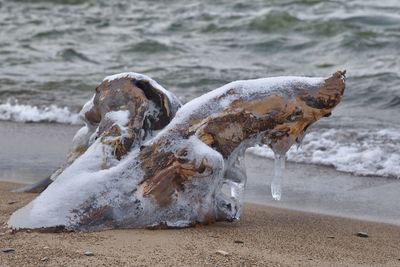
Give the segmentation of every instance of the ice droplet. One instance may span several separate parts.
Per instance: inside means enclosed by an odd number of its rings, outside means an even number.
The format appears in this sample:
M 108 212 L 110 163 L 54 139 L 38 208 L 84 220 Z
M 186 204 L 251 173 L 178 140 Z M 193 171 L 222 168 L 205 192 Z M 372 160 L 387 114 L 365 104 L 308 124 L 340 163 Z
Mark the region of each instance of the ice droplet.
M 285 164 L 286 154 L 279 154 L 275 152 L 274 171 L 274 175 L 271 184 L 271 193 L 273 198 L 278 201 L 281 199 L 282 191 L 282 178 L 285 168 Z

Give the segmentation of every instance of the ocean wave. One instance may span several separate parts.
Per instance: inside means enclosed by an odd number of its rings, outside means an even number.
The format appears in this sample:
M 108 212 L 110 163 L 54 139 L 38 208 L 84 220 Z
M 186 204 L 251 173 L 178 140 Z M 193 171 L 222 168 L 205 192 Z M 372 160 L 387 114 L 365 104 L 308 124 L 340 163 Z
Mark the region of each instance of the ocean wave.
M 38 3 L 42 2 L 44 3 L 48 2 L 52 4 L 56 4 L 71 5 L 79 5 L 90 1 L 88 0 L 37 0 L 33 2 L 38 2 Z M 33 1 L 29 0 L 18 0 L 14 2 L 25 2 L 30 3 Z
M 59 56 L 64 60 L 68 62 L 79 61 L 84 61 L 92 63 L 98 63 L 95 61 L 90 59 L 85 55 L 84 54 L 79 52 L 74 49 L 70 48 L 68 48 L 60 51 L 56 54 Z
M 289 12 L 283 11 L 272 11 L 262 16 L 252 19 L 248 25 L 250 30 L 257 30 L 270 32 L 271 31 L 283 31 L 291 28 L 302 22 L 301 20 L 295 16 L 291 15 Z
M 16 101 L 9 100 L 5 103 L 0 105 L 0 120 L 6 121 L 27 122 L 47 122 L 69 124 L 80 124 L 82 123 L 77 113 L 73 113 L 66 107 L 60 107 L 53 105 L 42 107 L 28 105 L 24 104 L 20 104 Z
M 299 148 L 293 147 L 287 152 L 287 159 L 294 162 L 319 164 L 323 165 L 334 166 L 337 170 L 365 176 L 378 176 L 400 178 L 400 131 L 397 129 L 385 129 L 381 130 L 373 129 L 317 129 L 307 134 Z M 274 158 L 272 150 L 265 146 L 250 148 L 250 153 L 270 158 Z
M 133 44 L 129 45 L 123 49 L 122 48 L 122 52 L 127 53 L 139 53 L 150 54 L 166 52 L 178 52 L 182 51 L 181 49 L 177 47 L 172 44 L 165 44 L 161 42 L 154 40 L 146 40 Z

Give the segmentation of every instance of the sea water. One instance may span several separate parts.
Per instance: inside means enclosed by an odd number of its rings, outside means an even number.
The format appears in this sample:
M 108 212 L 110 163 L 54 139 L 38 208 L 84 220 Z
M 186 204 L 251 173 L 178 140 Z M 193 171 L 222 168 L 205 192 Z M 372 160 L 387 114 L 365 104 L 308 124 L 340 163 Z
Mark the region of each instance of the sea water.
M 398 178 L 400 162 L 400 62 L 398 57 L 400 46 L 400 3 L 396 0 L 377 1 L 367 0 L 329 1 L 312 0 L 254 1 L 225 0 L 217 1 L 206 0 L 148 1 L 106 0 L 8 1 L 0 0 L 0 120 L 26 122 L 49 122 L 57 124 L 78 124 L 77 113 L 83 105 L 94 94 L 94 89 L 106 76 L 122 72 L 133 71 L 146 74 L 177 95 L 185 102 L 234 80 L 286 75 L 329 76 L 338 69 L 347 69 L 347 88 L 342 102 L 334 111 L 331 117 L 318 121 L 308 132 L 302 150 L 288 152 L 288 161 L 329 165 L 344 172 L 381 177 Z M 22 166 L 35 166 L 35 161 L 29 159 Z M 0 168 L 7 166 L 7 161 L 2 160 Z

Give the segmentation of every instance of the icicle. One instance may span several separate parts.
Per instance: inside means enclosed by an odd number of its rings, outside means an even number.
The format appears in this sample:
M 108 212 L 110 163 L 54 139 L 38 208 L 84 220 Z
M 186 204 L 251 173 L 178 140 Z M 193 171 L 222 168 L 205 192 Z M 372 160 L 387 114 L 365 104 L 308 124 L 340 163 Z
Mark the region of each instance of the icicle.
M 271 192 L 272 196 L 274 199 L 279 201 L 281 199 L 282 189 L 282 178 L 285 168 L 285 164 L 286 154 L 279 154 L 275 152 L 274 153 L 275 157 L 274 168 L 274 175 L 271 184 Z

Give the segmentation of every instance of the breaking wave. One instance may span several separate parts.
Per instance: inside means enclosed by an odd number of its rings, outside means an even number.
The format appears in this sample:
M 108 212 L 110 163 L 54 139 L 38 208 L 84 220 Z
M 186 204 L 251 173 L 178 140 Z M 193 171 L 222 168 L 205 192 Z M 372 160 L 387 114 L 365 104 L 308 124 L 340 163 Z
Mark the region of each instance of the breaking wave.
M 287 159 L 294 162 L 319 164 L 323 165 L 334 166 L 337 170 L 365 176 L 378 176 L 400 178 L 400 130 L 392 128 L 380 130 L 372 129 L 315 129 L 306 135 L 300 147 L 299 148 L 293 147 L 287 152 Z M 273 158 L 273 154 L 272 150 L 265 146 L 250 148 L 248 152 L 261 156 Z
M 70 124 L 81 124 L 78 114 L 70 111 L 67 107 L 59 107 L 55 105 L 45 106 L 44 107 L 34 106 L 24 104 L 20 104 L 16 101 L 8 100 L 6 103 L 0 104 L 0 120 L 6 121 L 25 122 L 46 122 Z

